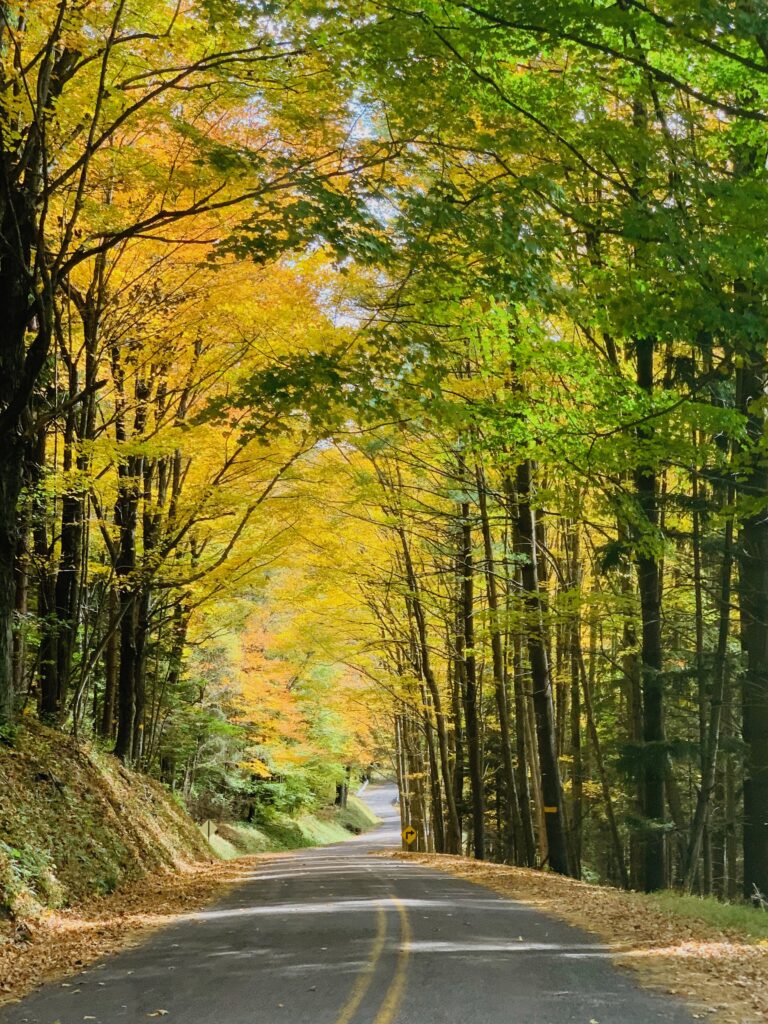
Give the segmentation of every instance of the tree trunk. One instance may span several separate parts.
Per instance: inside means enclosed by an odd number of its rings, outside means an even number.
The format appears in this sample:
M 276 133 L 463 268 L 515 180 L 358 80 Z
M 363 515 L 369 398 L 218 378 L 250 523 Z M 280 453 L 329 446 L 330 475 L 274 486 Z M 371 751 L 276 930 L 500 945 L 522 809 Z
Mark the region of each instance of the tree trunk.
M 115 559 L 115 571 L 118 581 L 120 605 L 120 665 L 118 679 L 118 725 L 115 754 L 127 763 L 132 762 L 136 754 L 137 698 L 136 690 L 143 652 L 137 645 L 137 636 L 140 624 L 142 590 L 136 577 L 138 512 L 144 485 L 144 471 L 143 458 L 135 454 L 124 455 L 120 453 L 118 469 L 118 490 L 114 516 L 120 534 Z M 115 436 L 119 448 L 127 441 L 125 390 L 125 373 L 119 348 L 113 347 L 111 352 L 112 372 L 115 388 Z M 138 438 L 145 427 L 147 391 L 141 381 L 137 380 L 134 385 L 137 402 L 134 414 L 133 435 Z
M 434 711 L 443 786 L 447 815 L 447 825 L 446 846 L 447 852 L 458 853 L 461 849 L 461 836 L 457 810 L 455 802 L 445 719 L 439 687 L 432 670 L 427 633 L 426 615 L 419 594 L 418 581 L 414 569 L 407 537 L 404 528 L 400 527 L 398 529 L 410 596 L 409 598 L 416 627 L 416 634 L 419 650 L 421 672 L 428 689 Z
M 456 649 L 456 644 L 449 628 L 446 640 L 446 648 L 448 652 L 448 671 L 453 723 L 453 772 L 454 796 L 461 830 L 464 810 L 465 750 L 463 704 L 466 687 L 464 677 L 464 668 L 460 653 Z
M 55 699 L 60 723 L 65 713 L 70 682 L 72 659 L 78 631 L 78 616 L 80 588 L 82 584 L 81 575 L 86 496 L 80 484 L 67 488 L 62 498 L 60 529 L 60 548 L 54 588 L 55 668 Z M 62 473 L 66 476 L 73 470 L 74 410 L 70 410 L 65 427 L 64 449 L 62 467 Z M 77 378 L 75 374 L 70 386 L 70 398 L 77 394 Z
M 8 444 L 4 441 L 0 449 L 0 728 L 12 722 L 14 715 L 14 693 L 13 630 L 16 601 L 16 582 L 15 575 L 17 540 L 17 509 L 21 488 L 21 464 L 17 465 L 13 449 L 17 446 L 12 442 Z
M 583 793 L 583 774 L 581 727 L 581 692 L 578 648 L 579 644 L 579 624 L 577 619 L 572 626 L 571 649 L 571 687 L 570 742 L 572 762 L 572 775 L 571 824 L 573 867 L 575 877 L 581 878 L 582 848 Z
M 508 706 L 505 654 L 503 648 L 501 626 L 499 619 L 499 604 L 493 541 L 487 505 L 486 480 L 480 463 L 476 467 L 476 475 L 484 552 L 486 588 L 491 636 L 492 668 L 494 683 L 494 692 L 499 723 L 503 773 L 505 792 L 504 806 L 505 822 L 508 832 L 508 845 L 513 858 L 522 859 L 524 846 L 515 773 L 512 755 L 512 742 Z
M 582 755 L 580 658 L 582 654 L 580 601 L 582 580 L 580 533 L 577 524 L 571 524 L 566 536 L 570 541 L 568 553 L 568 586 L 575 597 L 572 620 L 567 624 L 570 679 L 570 750 L 572 761 L 571 834 L 572 867 L 576 877 L 581 878 L 582 851 L 583 801 L 584 772 Z
M 745 413 L 750 444 L 749 464 L 743 471 L 741 489 L 744 497 L 758 508 L 742 519 L 739 552 L 739 595 L 742 646 L 746 663 L 742 686 L 742 730 L 745 747 L 744 810 L 744 858 L 743 895 L 749 901 L 757 892 L 768 897 L 768 627 L 768 518 L 765 513 L 764 503 L 768 490 L 768 468 L 763 449 L 765 434 L 765 359 L 761 352 L 758 357 L 742 367 L 739 376 L 739 406 Z
M 483 780 L 483 755 L 478 716 L 478 705 L 474 629 L 474 570 L 472 554 L 472 540 L 468 501 L 461 504 L 462 531 L 460 568 L 461 572 L 461 619 L 463 632 L 460 636 L 460 646 L 463 659 L 463 673 L 465 685 L 464 704 L 466 728 L 466 741 L 468 757 L 472 806 L 473 848 L 475 859 L 484 860 L 485 852 L 484 819 L 485 799 Z
M 434 837 L 428 826 L 428 818 L 424 785 L 424 776 L 423 751 L 418 730 L 411 715 L 405 715 L 402 720 L 403 728 L 403 738 L 405 745 L 405 763 L 408 779 L 408 814 L 406 823 L 410 824 L 417 830 L 416 850 L 426 852 L 434 849 Z
M 0 306 L 3 322 L 0 338 L 0 514 L 0 727 L 11 723 L 15 713 L 13 663 L 13 633 L 16 586 L 16 561 L 19 536 L 19 509 L 27 450 L 23 435 L 24 417 L 31 391 L 29 372 L 35 373 L 35 365 L 30 366 L 25 342 L 27 331 L 36 309 L 30 295 L 30 262 L 36 236 L 35 195 L 24 195 L 8 184 L 16 177 L 8 154 L 0 154 L 5 187 L 0 198 L 0 237 L 6 242 L 0 257 Z M 37 350 L 33 363 L 45 358 L 47 347 L 45 316 L 41 316 L 34 345 Z
M 523 865 L 532 867 L 536 864 L 536 844 L 531 811 L 531 793 L 528 774 L 528 751 L 526 719 L 526 698 L 523 676 L 522 637 L 516 630 L 513 646 L 513 677 L 518 788 L 520 811 L 523 833 Z
M 664 837 L 663 833 L 666 756 L 663 716 L 662 646 L 661 623 L 661 579 L 659 561 L 656 550 L 659 515 L 656 473 L 648 464 L 650 457 L 641 456 L 641 464 L 634 474 L 635 488 L 641 519 L 636 555 L 642 626 L 641 647 L 641 671 L 643 742 L 642 746 L 643 882 L 644 891 L 653 891 L 664 887 Z M 654 341 L 651 337 L 637 340 L 637 385 L 650 396 L 653 390 Z M 643 427 L 637 431 L 642 441 L 649 436 L 650 428 Z
M 630 881 L 626 866 L 623 848 L 614 811 L 610 787 L 605 769 L 600 741 L 595 722 L 589 677 L 584 664 L 583 653 L 579 648 L 578 658 L 584 696 L 584 704 L 588 727 L 600 783 L 606 817 L 608 824 L 622 886 L 626 889 L 630 889 Z
M 137 598 L 136 609 L 134 684 L 134 711 L 132 757 L 135 763 L 141 766 L 144 750 L 144 738 L 146 723 L 146 674 L 147 646 L 149 631 L 150 592 L 149 588 L 146 584 L 141 590 Z
M 21 695 L 24 683 L 27 653 L 27 635 L 26 618 L 28 611 L 29 588 L 28 555 L 26 549 L 26 530 L 18 545 L 17 555 L 15 601 L 15 615 L 18 620 L 18 625 L 13 635 L 13 693 Z
M 42 720 L 52 725 L 58 724 L 62 713 L 57 675 L 58 655 L 58 628 L 55 602 L 56 574 L 52 566 L 54 545 L 48 534 L 48 510 L 45 496 L 40 486 L 42 470 L 46 463 L 46 434 L 44 429 L 38 432 L 32 459 L 32 485 L 34 493 L 33 526 L 33 538 L 38 580 L 37 591 L 37 617 L 39 621 L 40 639 L 38 654 L 38 670 L 40 690 L 39 713 Z
M 730 515 L 726 522 L 721 568 L 719 601 L 720 605 L 718 638 L 708 724 L 704 734 L 704 748 L 702 760 L 702 774 L 685 862 L 683 886 L 688 893 L 692 891 L 708 818 L 712 796 L 715 788 L 727 668 L 727 653 L 730 622 L 732 554 L 733 540 L 733 519 Z M 729 495 L 729 505 L 734 497 Z
M 135 691 L 136 669 L 136 630 L 138 614 L 136 595 L 129 586 L 121 588 L 119 613 L 121 617 L 120 628 L 118 687 L 118 724 L 116 740 L 115 753 L 124 763 L 132 763 L 134 754 Z
M 422 681 L 420 682 L 423 711 L 423 724 L 426 740 L 429 771 L 431 815 L 432 823 L 431 833 L 436 851 L 440 853 L 447 852 L 443 805 L 440 781 L 440 774 L 435 747 L 433 716 L 430 698 Z
M 393 719 L 395 743 L 395 762 L 396 780 L 398 788 L 398 799 L 401 825 L 404 827 L 410 823 L 409 808 L 409 775 L 405 761 L 405 739 L 403 734 L 404 726 L 403 721 L 404 715 L 396 712 Z
M 114 738 L 115 714 L 115 702 L 117 691 L 118 661 L 119 647 L 117 621 L 119 612 L 117 595 L 113 587 L 109 589 L 109 611 L 107 621 L 107 629 L 110 633 L 104 652 L 104 666 L 105 682 L 99 727 L 99 732 L 102 737 L 109 739 Z
M 515 520 L 518 548 L 525 557 L 521 570 L 527 613 L 526 635 L 531 673 L 545 825 L 547 840 L 549 865 L 555 872 L 570 874 L 568 857 L 562 787 L 556 751 L 555 724 L 551 680 L 544 633 L 543 602 L 539 587 L 536 515 L 532 506 L 532 465 L 529 459 L 519 463 L 517 474 L 517 515 Z

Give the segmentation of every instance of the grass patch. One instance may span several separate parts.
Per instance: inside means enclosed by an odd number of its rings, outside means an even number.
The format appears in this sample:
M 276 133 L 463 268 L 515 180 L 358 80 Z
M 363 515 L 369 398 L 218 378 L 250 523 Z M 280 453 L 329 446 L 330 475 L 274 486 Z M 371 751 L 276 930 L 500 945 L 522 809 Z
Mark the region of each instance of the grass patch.
M 647 896 L 650 903 L 664 912 L 677 916 L 704 922 L 719 929 L 731 930 L 745 936 L 760 940 L 768 940 L 768 912 L 747 905 L 723 903 L 714 898 L 680 894 L 670 891 L 665 891 Z
M 232 860 L 240 856 L 245 852 L 258 852 L 256 851 L 244 850 L 237 844 L 212 829 L 209 837 L 206 830 L 204 833 L 208 843 L 218 858 L 225 861 Z
M 224 823 L 213 828 L 209 842 L 221 859 L 231 859 L 239 855 L 282 851 L 334 844 L 350 838 L 350 834 L 360 834 L 375 826 L 379 821 L 363 802 L 350 795 L 347 809 L 328 808 L 312 813 L 306 813 L 293 818 L 283 813 L 270 810 L 263 810 L 258 824 Z M 207 836 L 207 824 L 203 824 L 203 833 Z
M 319 846 L 328 845 L 348 839 L 350 834 L 332 817 L 321 814 L 308 814 L 300 816 L 297 820 L 297 825 L 303 841 L 301 845 L 312 846 Z
M 351 794 L 348 798 L 347 808 L 338 813 L 338 820 L 344 827 L 356 835 L 369 830 L 378 824 L 379 820 L 367 805 L 361 800 Z

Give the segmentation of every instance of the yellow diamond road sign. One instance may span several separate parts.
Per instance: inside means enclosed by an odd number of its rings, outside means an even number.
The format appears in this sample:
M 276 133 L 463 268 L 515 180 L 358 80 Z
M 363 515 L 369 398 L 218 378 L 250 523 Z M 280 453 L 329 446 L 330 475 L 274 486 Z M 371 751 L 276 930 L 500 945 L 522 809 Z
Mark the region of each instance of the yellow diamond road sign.
M 417 833 L 413 826 L 408 826 L 402 831 L 402 836 L 404 841 L 407 845 L 411 845 L 415 841 L 417 837 Z

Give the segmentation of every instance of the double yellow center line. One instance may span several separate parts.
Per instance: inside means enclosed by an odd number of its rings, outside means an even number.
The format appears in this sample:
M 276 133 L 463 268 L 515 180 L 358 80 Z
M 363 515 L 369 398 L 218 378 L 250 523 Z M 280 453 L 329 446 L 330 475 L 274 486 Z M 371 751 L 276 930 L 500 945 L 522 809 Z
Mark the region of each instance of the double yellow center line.
M 379 1011 L 373 1024 L 392 1024 L 401 1002 L 404 993 L 406 981 L 407 965 L 410 953 L 411 931 L 410 924 L 405 906 L 401 901 L 393 896 L 392 900 L 398 911 L 401 927 L 401 944 L 396 963 L 395 972 Z
M 398 899 L 393 896 L 390 901 L 397 909 L 400 921 L 401 943 L 396 962 L 395 970 L 373 1024 L 392 1024 L 399 1008 L 405 989 L 408 959 L 410 954 L 411 929 L 405 905 Z M 377 967 L 385 948 L 387 927 L 387 915 L 383 906 L 379 905 L 377 909 L 377 930 L 371 950 L 368 962 L 360 974 L 335 1024 L 350 1024 L 369 989 L 374 979 Z

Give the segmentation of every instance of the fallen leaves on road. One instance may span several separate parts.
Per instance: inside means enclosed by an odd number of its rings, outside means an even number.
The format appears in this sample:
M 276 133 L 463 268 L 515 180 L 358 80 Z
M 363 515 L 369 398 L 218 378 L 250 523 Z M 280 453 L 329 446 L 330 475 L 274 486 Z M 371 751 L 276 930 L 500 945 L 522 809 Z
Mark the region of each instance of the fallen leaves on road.
M 736 932 L 719 930 L 706 923 L 664 912 L 652 906 L 642 894 L 581 882 L 551 873 L 480 862 L 463 857 L 396 852 L 393 856 L 446 871 L 526 904 L 599 936 L 613 952 L 618 963 L 633 968 L 642 984 L 677 995 L 694 1008 L 695 1016 L 722 1024 L 759 1024 L 768 1020 L 768 942 L 748 940 Z
M 145 932 L 171 922 L 176 916 L 199 908 L 246 875 L 250 864 L 266 859 L 271 855 L 257 855 L 228 862 L 213 862 L 181 865 L 176 873 L 164 873 L 140 880 L 127 888 L 65 910 L 45 912 L 35 919 L 27 920 L 21 937 L 13 924 L 0 925 L 0 1004 L 19 998 L 45 980 L 79 970 L 88 964 L 129 945 Z M 151 1016 L 163 1017 L 168 1011 L 160 1009 Z

